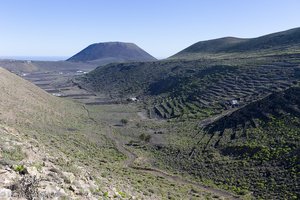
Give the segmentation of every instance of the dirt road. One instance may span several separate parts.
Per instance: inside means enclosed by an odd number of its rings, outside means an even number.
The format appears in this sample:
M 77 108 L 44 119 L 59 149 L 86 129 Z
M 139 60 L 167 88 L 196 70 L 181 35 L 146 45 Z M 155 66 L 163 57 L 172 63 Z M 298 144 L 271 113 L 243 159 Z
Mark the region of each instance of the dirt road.
M 109 139 L 113 141 L 117 150 L 123 154 L 127 157 L 125 161 L 123 163 L 123 167 L 126 168 L 132 168 L 132 169 L 140 171 L 140 172 L 149 173 L 153 175 L 162 177 L 170 181 L 183 184 L 188 184 L 200 189 L 200 190 L 220 196 L 226 199 L 240 199 L 239 196 L 230 193 L 226 191 L 208 186 L 198 183 L 185 179 L 182 177 L 174 175 L 172 175 L 162 170 L 154 168 L 150 168 L 138 167 L 134 165 L 135 160 L 139 157 L 136 154 L 126 147 L 124 141 L 120 140 L 114 130 L 113 126 L 109 124 L 107 124 L 108 130 L 106 133 L 106 135 Z M 91 116 L 89 110 L 85 107 L 87 106 L 83 106 L 83 107 L 86 111 L 90 120 L 91 120 L 96 123 L 100 123 Z
M 211 186 L 206 186 L 202 184 L 187 180 L 179 176 L 171 175 L 166 172 L 159 169 L 153 168 L 146 168 L 134 166 L 134 162 L 138 157 L 135 153 L 126 148 L 125 144 L 116 137 L 112 126 L 109 125 L 110 129 L 109 134 L 106 136 L 113 141 L 118 151 L 125 155 L 126 155 L 127 159 L 124 161 L 123 166 L 125 167 L 129 167 L 133 169 L 152 174 L 156 176 L 159 176 L 171 181 L 178 183 L 185 184 L 189 184 L 200 189 L 200 190 L 221 196 L 227 199 L 241 199 L 236 195 L 235 195 L 223 190 L 210 187 Z

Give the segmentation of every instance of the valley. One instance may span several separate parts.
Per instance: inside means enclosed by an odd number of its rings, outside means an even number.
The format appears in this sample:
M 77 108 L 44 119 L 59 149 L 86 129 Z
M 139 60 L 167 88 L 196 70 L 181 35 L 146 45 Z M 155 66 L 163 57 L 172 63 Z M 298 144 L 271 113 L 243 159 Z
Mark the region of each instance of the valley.
M 126 164 L 128 154 L 123 155 L 124 151 L 115 143 L 119 141 L 114 139 L 114 131 L 105 119 L 97 119 L 98 114 L 92 118 L 89 113 L 90 107 L 62 98 L 55 97 L 1 68 L 1 85 L 5 90 L 5 98 L 1 96 L 1 136 L 1 175 L 0 187 L 6 187 L 11 191 L 14 198 L 21 197 L 30 198 L 50 198 L 59 197 L 86 198 L 93 199 L 97 198 L 148 199 L 162 199 L 183 197 L 188 198 L 210 198 L 214 196 L 210 190 L 194 189 L 193 184 L 185 184 L 175 181 L 170 181 L 160 175 L 148 173 L 130 168 Z M 119 123 L 119 118 L 113 118 L 116 113 L 112 112 L 110 117 L 103 113 L 110 120 Z M 26 182 L 33 182 L 35 176 L 40 180 L 26 186 Z M 9 107 L 3 105 L 5 99 L 10 102 Z M 8 85 L 17 85 L 20 91 L 15 91 L 14 87 Z M 27 188 L 30 192 L 21 189 Z M 18 98 L 10 98 L 14 95 Z M 18 104 L 21 100 L 24 104 Z M 129 113 L 123 113 L 125 117 Z M 222 195 L 214 198 L 222 198 Z M 94 105 L 98 108 L 102 106 Z
M 79 199 L 257 199 L 299 199 L 300 145 L 300 29 L 298 28 L 251 39 L 224 38 L 196 43 L 171 57 L 163 60 L 157 60 L 134 44 L 126 43 L 99 43 L 91 45 L 66 61 L 49 62 L 43 61 L 24 61 L 0 60 L 0 114 L 0 188 L 7 192 L 12 198 Z M 110 61 L 111 55 L 117 55 L 122 53 Z

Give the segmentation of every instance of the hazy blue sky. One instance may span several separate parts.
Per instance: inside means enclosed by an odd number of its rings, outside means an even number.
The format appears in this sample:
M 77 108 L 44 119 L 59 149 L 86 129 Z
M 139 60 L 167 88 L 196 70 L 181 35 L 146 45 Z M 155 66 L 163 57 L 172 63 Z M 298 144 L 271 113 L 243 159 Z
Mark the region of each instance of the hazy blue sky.
M 300 26 L 300 0 L 0 0 L 0 56 L 70 56 L 92 43 L 110 41 L 122 41 L 135 43 L 156 57 L 167 57 L 198 41 L 226 36 L 249 37 L 254 37 L 269 33 L 288 29 Z

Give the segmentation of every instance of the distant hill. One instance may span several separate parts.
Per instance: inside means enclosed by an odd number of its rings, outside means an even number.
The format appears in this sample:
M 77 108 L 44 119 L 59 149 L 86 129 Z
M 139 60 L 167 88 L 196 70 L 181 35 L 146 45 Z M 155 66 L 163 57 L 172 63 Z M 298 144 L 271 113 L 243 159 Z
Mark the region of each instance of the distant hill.
M 185 53 L 197 53 L 201 52 L 206 53 L 216 53 L 218 52 L 227 50 L 235 47 L 235 46 L 247 41 L 249 40 L 247 39 L 238 38 L 232 37 L 223 37 L 225 38 L 214 39 L 206 41 L 202 41 L 192 45 L 189 47 L 181 51 L 177 54 L 175 54 L 175 56 L 178 55 Z
M 169 58 L 182 58 L 189 57 L 193 55 L 202 54 L 241 53 L 268 50 L 279 50 L 296 47 L 300 47 L 300 28 L 296 28 L 285 31 L 279 32 L 255 38 L 247 39 L 238 38 L 232 37 L 227 37 L 205 41 L 202 41 L 194 44 L 174 55 Z
M 17 74 L 24 73 L 46 72 L 65 72 L 82 70 L 83 71 L 89 71 L 96 68 L 98 66 L 97 65 L 89 63 L 79 63 L 63 61 L 41 61 L 21 60 L 5 59 L 1 60 L 0 58 L 0 66 L 4 68 Z
M 70 58 L 66 61 L 79 62 L 83 62 L 96 63 L 100 65 L 102 65 L 114 62 L 118 62 L 139 61 L 155 61 L 156 59 L 152 56 L 136 45 L 132 43 L 114 42 L 107 42 L 103 43 L 99 43 L 93 44 L 89 46 Z

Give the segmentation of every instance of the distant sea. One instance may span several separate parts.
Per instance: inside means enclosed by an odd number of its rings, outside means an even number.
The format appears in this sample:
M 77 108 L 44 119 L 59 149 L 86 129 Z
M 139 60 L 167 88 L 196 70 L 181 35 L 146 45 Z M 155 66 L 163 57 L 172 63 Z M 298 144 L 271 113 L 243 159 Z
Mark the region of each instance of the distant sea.
M 65 60 L 69 57 L 63 56 L 0 56 L 0 59 L 5 59 L 20 60 L 24 60 L 41 61 L 58 61 Z

